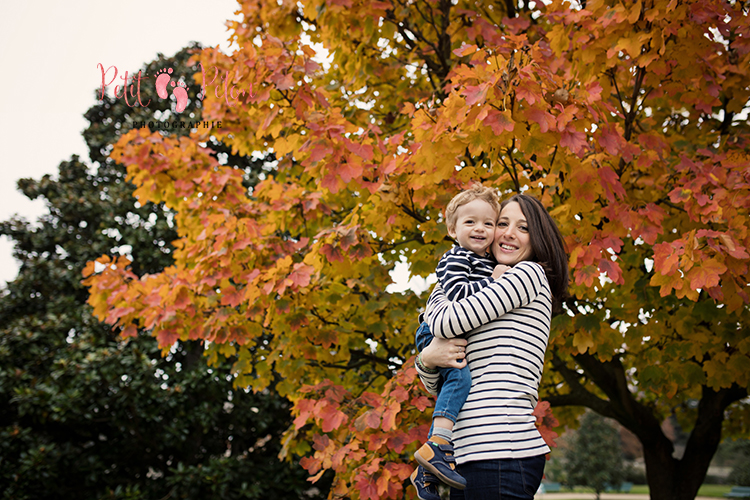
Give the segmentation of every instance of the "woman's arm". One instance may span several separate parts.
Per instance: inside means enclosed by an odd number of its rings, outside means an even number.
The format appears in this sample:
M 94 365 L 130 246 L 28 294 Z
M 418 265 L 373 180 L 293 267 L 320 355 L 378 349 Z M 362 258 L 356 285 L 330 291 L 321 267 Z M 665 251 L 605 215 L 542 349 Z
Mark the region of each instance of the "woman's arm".
M 438 367 L 445 367 L 462 368 L 466 365 L 465 352 L 467 341 L 462 338 L 448 339 L 434 338 L 430 344 L 424 348 L 418 356 L 421 362 L 421 367 L 419 362 L 415 363 L 418 375 L 424 384 L 426 388 L 431 394 L 436 395 L 437 391 L 440 374 L 435 369 Z
M 529 304 L 541 293 L 550 294 L 550 288 L 543 268 L 537 263 L 525 261 L 516 265 L 487 287 L 473 295 L 455 302 L 449 301 L 439 284 L 435 287 L 427 303 L 425 318 L 433 335 L 437 338 L 452 338 L 469 332 L 482 325 L 490 322 L 516 308 Z

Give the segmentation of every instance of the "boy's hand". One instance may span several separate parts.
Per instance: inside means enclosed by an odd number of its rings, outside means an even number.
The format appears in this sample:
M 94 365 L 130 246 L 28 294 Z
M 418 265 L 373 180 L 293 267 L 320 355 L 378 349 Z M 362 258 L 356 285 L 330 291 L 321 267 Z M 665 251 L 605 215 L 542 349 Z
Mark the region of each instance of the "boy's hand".
M 499 264 L 495 266 L 495 267 L 492 274 L 492 279 L 496 279 L 501 276 L 504 272 L 511 268 L 510 267 L 502 264 Z

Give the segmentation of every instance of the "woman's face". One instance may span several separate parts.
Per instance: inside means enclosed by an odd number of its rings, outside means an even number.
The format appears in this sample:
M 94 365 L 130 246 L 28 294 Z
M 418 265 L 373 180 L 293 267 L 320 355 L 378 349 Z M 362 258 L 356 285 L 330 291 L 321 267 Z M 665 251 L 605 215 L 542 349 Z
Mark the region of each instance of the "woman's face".
M 528 260 L 532 257 L 532 250 L 527 222 L 519 204 L 516 202 L 509 202 L 502 210 L 498 219 L 498 223 L 495 232 L 495 239 L 492 246 L 492 251 L 498 263 L 503 265 L 512 266 L 521 261 Z

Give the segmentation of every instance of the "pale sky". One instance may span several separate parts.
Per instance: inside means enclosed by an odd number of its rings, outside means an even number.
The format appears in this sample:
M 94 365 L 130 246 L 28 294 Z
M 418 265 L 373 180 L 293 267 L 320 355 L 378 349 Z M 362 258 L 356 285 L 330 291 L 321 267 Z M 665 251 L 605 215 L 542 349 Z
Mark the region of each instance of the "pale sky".
M 45 174 L 57 175 L 59 164 L 76 154 L 92 167 L 82 133 L 88 124 L 82 115 L 96 102 L 95 93 L 101 82 L 100 63 L 105 68 L 115 65 L 121 75 L 126 71 L 133 74 L 160 52 L 168 57 L 195 40 L 205 46 L 218 46 L 229 52 L 227 20 L 239 18 L 234 13 L 238 8 L 237 0 L 183 0 L 172 2 L 149 0 L 114 1 L 110 0 L 26 0 L 22 2 L 0 1 L 0 70 L 0 135 L 4 147 L 0 156 L 0 220 L 7 220 L 16 214 L 32 222 L 45 212 L 43 202 L 30 200 L 16 190 L 18 178 L 40 179 Z M 0 237 L 0 287 L 17 276 L 18 263 L 12 256 L 12 243 L 7 237 Z M 409 278 L 408 267 L 401 263 L 394 272 L 396 283 L 387 289 L 393 293 L 407 288 L 425 290 L 434 279 Z
M 3 149 L 0 158 L 0 220 L 7 220 L 15 214 L 34 222 L 44 211 L 43 201 L 30 201 L 16 190 L 17 179 L 27 177 L 38 179 L 45 174 L 57 175 L 58 165 L 77 153 L 84 162 L 91 164 L 82 134 L 88 123 L 82 116 L 95 102 L 95 90 L 101 82 L 100 62 L 105 68 L 114 65 L 121 72 L 134 73 L 158 54 L 172 55 L 192 41 L 228 50 L 226 20 L 234 17 L 239 4 L 234 0 L 183 0 L 172 2 L 145 0 L 114 1 L 110 0 L 29 0 L 14 2 L 2 0 L 0 10 L 0 134 Z M 0 236 L 0 286 L 17 275 L 18 264 L 12 256 L 12 246 L 8 238 Z

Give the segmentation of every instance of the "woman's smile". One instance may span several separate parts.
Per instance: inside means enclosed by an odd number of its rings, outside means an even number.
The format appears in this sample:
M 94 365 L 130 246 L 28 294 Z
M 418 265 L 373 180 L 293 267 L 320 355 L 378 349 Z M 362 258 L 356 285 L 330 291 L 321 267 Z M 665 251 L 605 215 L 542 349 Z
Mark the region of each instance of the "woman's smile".
M 495 232 L 495 240 L 492 247 L 494 256 L 499 264 L 511 266 L 521 261 L 530 259 L 533 254 L 528 229 L 528 224 L 518 202 L 510 202 L 502 209 Z

